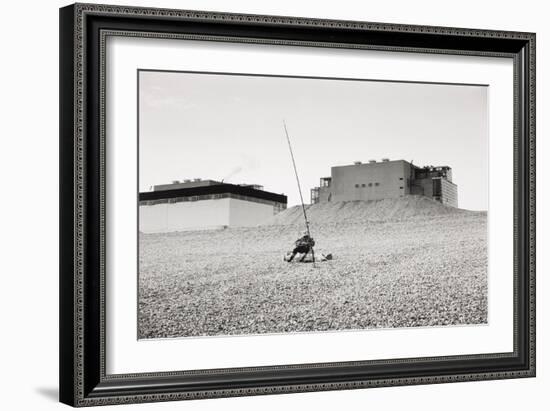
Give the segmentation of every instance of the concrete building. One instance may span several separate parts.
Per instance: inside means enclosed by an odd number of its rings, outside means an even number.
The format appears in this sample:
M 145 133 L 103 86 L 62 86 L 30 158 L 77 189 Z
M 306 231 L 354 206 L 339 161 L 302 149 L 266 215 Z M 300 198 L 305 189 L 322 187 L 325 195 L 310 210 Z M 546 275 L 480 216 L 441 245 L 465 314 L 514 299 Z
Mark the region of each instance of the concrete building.
M 266 220 L 280 211 L 286 209 L 287 203 L 287 196 L 264 191 L 262 186 L 256 185 L 237 185 L 209 180 L 193 180 L 175 181 L 170 184 L 166 184 L 154 186 L 153 191 L 139 193 L 139 228 L 141 232 L 150 233 L 198 230 L 241 226 L 254 226 Z
M 458 207 L 457 186 L 452 181 L 452 169 L 447 166 L 432 166 L 418 167 L 404 160 L 396 160 L 382 159 L 381 163 L 371 159 L 368 163 L 356 162 L 352 165 L 331 167 L 331 177 L 320 178 L 320 186 L 311 189 L 311 204 L 332 201 L 377 200 L 402 197 L 408 195 L 421 195 L 429 197 L 442 203 L 454 207 Z

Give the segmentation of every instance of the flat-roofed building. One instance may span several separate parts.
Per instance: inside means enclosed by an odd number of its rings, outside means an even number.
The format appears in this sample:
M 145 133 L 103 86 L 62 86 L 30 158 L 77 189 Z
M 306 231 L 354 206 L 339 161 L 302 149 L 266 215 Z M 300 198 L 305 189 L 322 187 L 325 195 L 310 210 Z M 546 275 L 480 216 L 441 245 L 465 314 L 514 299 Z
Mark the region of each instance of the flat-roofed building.
M 195 180 L 175 181 L 171 184 L 166 184 L 154 186 L 153 191 L 139 193 L 139 230 L 144 233 L 153 233 L 213 229 L 229 227 L 239 227 L 256 226 L 287 207 L 287 196 L 260 190 L 258 185 L 238 185 L 219 182 L 212 180 Z
M 331 201 L 378 200 L 403 197 L 407 195 L 424 195 L 449 206 L 458 207 L 457 185 L 452 182 L 452 169 L 447 166 L 432 166 L 418 167 L 404 160 L 396 160 L 382 159 L 382 161 L 371 160 L 367 163 L 357 162 L 350 165 L 331 167 L 331 177 L 324 177 L 320 179 L 320 185 L 311 190 L 311 200 L 313 204 Z

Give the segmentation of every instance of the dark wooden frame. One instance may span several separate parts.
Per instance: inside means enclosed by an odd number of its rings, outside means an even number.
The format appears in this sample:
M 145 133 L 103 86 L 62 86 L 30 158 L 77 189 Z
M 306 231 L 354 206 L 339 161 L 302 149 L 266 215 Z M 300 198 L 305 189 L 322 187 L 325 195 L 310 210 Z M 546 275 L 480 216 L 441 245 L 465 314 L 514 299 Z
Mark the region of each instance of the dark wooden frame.
M 535 376 L 535 34 L 528 33 L 325 20 L 82 4 L 76 4 L 60 9 L 60 401 L 71 405 L 80 406 L 342 389 L 525 377 Z M 510 353 L 394 360 L 385 360 L 265 367 L 125 375 L 109 375 L 105 374 L 104 237 L 105 230 L 104 187 L 103 81 L 104 41 L 108 35 L 136 35 L 171 38 L 200 38 L 209 40 L 416 52 L 511 57 L 514 63 L 514 222 L 514 286 L 514 351 Z

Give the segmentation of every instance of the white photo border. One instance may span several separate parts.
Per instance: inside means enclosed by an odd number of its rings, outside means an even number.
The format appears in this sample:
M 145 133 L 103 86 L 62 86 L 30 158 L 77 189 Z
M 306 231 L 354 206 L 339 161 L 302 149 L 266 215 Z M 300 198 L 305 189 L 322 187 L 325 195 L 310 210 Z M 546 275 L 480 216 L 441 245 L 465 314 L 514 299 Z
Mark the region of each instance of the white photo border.
M 106 234 L 106 372 L 110 374 L 330 362 L 512 352 L 513 345 L 513 63 L 511 58 L 437 55 L 431 54 L 249 44 L 110 36 L 107 41 L 106 144 L 107 157 L 106 172 L 106 212 L 108 219 Z M 137 248 L 127 244 L 137 244 L 137 122 L 136 77 L 138 68 L 166 70 L 232 72 L 254 74 L 320 76 L 455 83 L 484 84 L 489 85 L 489 208 L 488 212 L 489 288 L 489 326 L 473 326 L 394 329 L 276 335 L 154 340 L 137 340 Z M 400 344 L 405 338 L 408 343 L 406 348 Z

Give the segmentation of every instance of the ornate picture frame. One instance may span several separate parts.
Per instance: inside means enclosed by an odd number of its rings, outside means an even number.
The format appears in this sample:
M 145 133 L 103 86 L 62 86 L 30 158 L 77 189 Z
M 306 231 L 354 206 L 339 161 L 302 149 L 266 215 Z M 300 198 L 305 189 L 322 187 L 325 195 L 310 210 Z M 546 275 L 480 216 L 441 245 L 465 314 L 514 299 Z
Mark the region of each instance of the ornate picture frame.
M 84 4 L 74 4 L 60 10 L 60 401 L 73 406 L 86 406 L 360 388 L 530 377 L 535 377 L 535 34 L 531 33 L 300 18 Z M 359 357 L 349 361 L 284 364 L 222 368 L 188 369 L 167 371 L 112 374 L 107 372 L 106 359 L 108 355 L 106 287 L 108 248 L 106 241 L 109 217 L 106 213 L 106 158 L 110 156 L 106 146 L 106 95 L 109 85 L 106 63 L 106 42 L 111 37 L 212 41 L 235 44 L 258 44 L 350 50 L 362 50 L 450 56 L 473 56 L 509 59 L 513 65 L 513 177 L 513 261 L 513 349 L 509 352 L 473 353 L 462 355 L 365 359 Z

